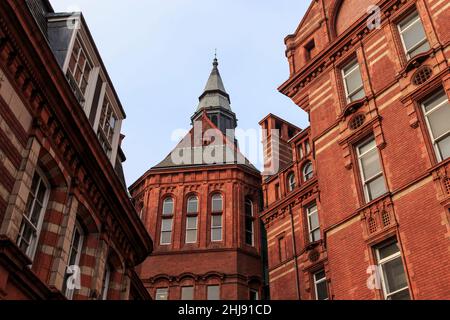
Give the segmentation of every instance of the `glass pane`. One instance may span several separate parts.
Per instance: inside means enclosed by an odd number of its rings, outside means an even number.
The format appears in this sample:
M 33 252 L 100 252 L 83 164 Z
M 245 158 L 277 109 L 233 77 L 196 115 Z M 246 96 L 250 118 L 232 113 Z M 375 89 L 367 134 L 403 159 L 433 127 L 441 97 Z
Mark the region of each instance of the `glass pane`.
M 222 225 L 222 216 L 220 215 L 215 215 L 213 216 L 212 217 L 212 227 L 221 227 Z
M 377 175 L 382 171 L 379 156 L 377 149 L 373 149 L 373 150 L 366 154 L 361 158 L 362 169 L 364 177 L 365 182 L 366 181 L 372 178 Z
M 246 244 L 251 245 L 253 245 L 253 233 L 251 231 L 247 231 L 245 234 L 245 236 Z
M 445 160 L 450 157 L 450 135 L 444 139 L 439 142 L 438 145 L 442 160 Z
M 345 79 L 347 87 L 347 90 L 348 94 L 351 94 L 360 88 L 363 84 L 361 75 L 359 67 L 358 68 L 351 72 L 350 74 L 346 75 Z
M 359 155 L 361 155 L 372 149 L 376 147 L 375 139 L 373 138 L 371 138 L 371 139 L 358 146 Z
M 198 211 L 198 199 L 195 197 L 188 199 L 188 205 L 187 212 L 190 213 L 197 213 Z
M 426 38 L 425 32 L 422 25 L 420 18 L 419 20 L 418 20 L 408 27 L 408 29 L 402 32 L 402 37 L 405 44 L 406 49 L 410 52 L 410 49 L 416 45 L 421 41 Z
M 249 217 L 245 219 L 245 230 L 251 232 L 253 232 L 253 219 Z
M 161 237 L 161 243 L 164 244 L 170 244 L 171 242 L 171 236 L 172 232 L 170 231 L 166 232 L 162 232 Z
M 312 234 L 312 242 L 315 242 L 321 240 L 321 238 L 320 229 L 315 230 Z
M 327 285 L 326 281 L 323 281 L 323 282 L 316 284 L 317 296 L 317 300 L 327 300 L 328 298 L 328 292 Z
M 162 231 L 171 231 L 172 229 L 172 219 L 163 219 L 162 222 Z
M 163 215 L 169 215 L 173 214 L 173 199 L 169 198 L 169 199 L 164 200 L 163 207 Z
M 433 109 L 438 105 L 445 101 L 448 103 L 448 99 L 446 94 L 442 91 L 435 95 L 434 96 L 423 103 L 425 107 L 425 111 L 428 112 Z
M 406 288 L 406 289 L 395 294 L 390 296 L 389 299 L 390 300 L 408 300 L 412 299 L 410 297 L 409 288 Z
M 317 212 L 311 215 L 310 216 L 310 226 L 311 230 L 313 230 L 319 227 L 319 218 Z
M 218 229 L 212 229 L 212 241 L 221 241 L 222 239 L 222 229 L 220 228 L 216 228 Z
M 186 226 L 187 224 L 187 229 L 197 229 L 197 217 L 188 217 L 187 219 Z
M 316 273 L 314 276 L 316 282 L 321 280 L 325 278 L 326 276 L 324 270 L 321 271 Z
M 168 289 L 166 288 L 162 288 L 164 289 L 157 289 L 156 294 L 155 300 L 168 300 Z
M 194 230 L 187 230 L 186 233 L 186 243 L 196 243 L 197 241 L 197 231 L 196 229 Z
M 367 184 L 369 195 L 369 200 L 372 200 L 377 198 L 381 196 L 387 192 L 383 175 L 378 178 Z
M 27 244 L 31 244 L 32 240 L 33 242 L 34 234 L 34 229 L 27 224 L 24 224 L 22 235 L 22 240 L 26 242 Z
M 221 212 L 223 210 L 222 205 L 222 196 L 220 195 L 214 195 L 212 199 L 212 211 L 215 212 Z
M 364 88 L 361 88 L 360 90 L 349 96 L 350 103 L 351 102 L 358 100 L 359 100 L 365 97 L 365 93 Z
M 253 204 L 250 200 L 246 200 L 245 205 L 245 214 L 248 216 L 253 216 Z
M 38 201 L 35 201 L 35 202 L 34 206 L 33 211 L 30 218 L 31 223 L 33 224 L 35 228 L 37 228 L 40 217 L 42 211 L 42 207 Z
M 218 286 L 208 286 L 207 289 L 207 300 L 220 300 L 220 287 Z
M 397 241 L 393 243 L 388 245 L 379 249 L 378 248 L 379 255 L 379 259 L 382 260 L 399 252 L 400 252 Z
M 407 282 L 401 258 L 400 257 L 396 259 L 388 262 L 383 265 L 384 275 L 386 286 L 386 290 L 388 293 L 397 291 L 407 286 Z
M 450 132 L 450 104 L 447 103 L 436 109 L 432 113 L 428 114 L 428 117 L 432 133 L 434 138 L 438 138 L 447 133 Z
M 428 51 L 430 48 L 430 46 L 428 42 L 429 41 L 425 42 L 421 45 L 409 53 L 410 58 L 416 57 L 415 56 Z
M 181 300 L 193 300 L 194 298 L 194 287 L 182 287 Z

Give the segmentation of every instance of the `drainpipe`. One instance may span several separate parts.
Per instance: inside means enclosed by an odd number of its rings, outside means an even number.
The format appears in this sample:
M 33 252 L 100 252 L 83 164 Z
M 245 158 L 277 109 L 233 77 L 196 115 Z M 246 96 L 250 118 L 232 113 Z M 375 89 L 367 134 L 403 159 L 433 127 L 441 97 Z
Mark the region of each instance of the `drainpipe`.
M 294 256 L 295 276 L 296 280 L 296 284 L 297 300 L 301 300 L 300 293 L 300 287 L 298 270 L 297 251 L 295 236 L 294 219 L 292 210 L 292 206 L 293 205 L 289 204 L 289 213 L 291 221 L 292 241 Z

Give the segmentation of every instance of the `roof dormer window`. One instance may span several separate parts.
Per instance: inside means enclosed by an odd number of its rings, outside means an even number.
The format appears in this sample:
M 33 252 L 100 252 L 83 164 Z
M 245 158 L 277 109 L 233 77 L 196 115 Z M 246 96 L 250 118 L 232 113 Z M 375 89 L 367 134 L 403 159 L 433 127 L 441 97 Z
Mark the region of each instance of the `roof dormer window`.
M 89 77 L 93 67 L 91 66 L 93 65 L 86 53 L 86 51 L 81 43 L 80 39 L 76 38 L 73 49 L 71 55 L 67 72 L 67 77 L 70 85 L 80 103 L 83 105 L 85 100 L 84 98 L 86 93 L 89 81 Z
M 110 101 L 107 96 L 105 96 L 101 112 L 99 125 L 98 130 L 98 136 L 103 148 L 109 157 L 112 149 L 112 145 L 116 127 L 117 121 L 117 117 L 114 112 Z

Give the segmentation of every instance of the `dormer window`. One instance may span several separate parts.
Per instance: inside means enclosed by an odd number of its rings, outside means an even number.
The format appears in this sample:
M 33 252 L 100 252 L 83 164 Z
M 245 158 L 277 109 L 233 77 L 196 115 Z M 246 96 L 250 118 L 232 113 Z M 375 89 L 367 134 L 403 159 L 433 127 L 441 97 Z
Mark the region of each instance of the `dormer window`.
M 90 74 L 92 70 L 92 63 L 87 55 L 86 51 L 83 47 L 81 41 L 77 38 L 74 45 L 70 59 L 67 74 L 68 79 L 71 86 L 74 91 L 77 98 L 82 105 L 84 102 L 84 97 L 86 93 L 88 85 L 89 79 Z
M 105 96 L 102 108 L 98 130 L 98 136 L 103 148 L 108 155 L 109 156 L 112 149 L 112 144 L 114 136 L 116 126 L 117 122 L 117 118 L 112 108 L 112 106 L 107 96 Z

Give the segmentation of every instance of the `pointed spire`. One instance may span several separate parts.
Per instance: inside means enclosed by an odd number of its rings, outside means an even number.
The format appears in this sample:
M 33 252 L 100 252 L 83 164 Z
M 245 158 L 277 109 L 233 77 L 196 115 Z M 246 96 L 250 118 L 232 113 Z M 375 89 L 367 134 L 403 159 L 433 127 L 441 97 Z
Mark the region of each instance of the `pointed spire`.
M 218 67 L 219 63 L 217 57 L 217 52 L 215 52 L 215 56 L 213 62 L 213 68 L 210 75 L 206 85 L 203 93 L 199 98 L 200 103 L 196 111 L 211 107 L 221 107 L 227 110 L 231 111 L 230 102 L 230 98 L 226 90 L 221 77 Z

